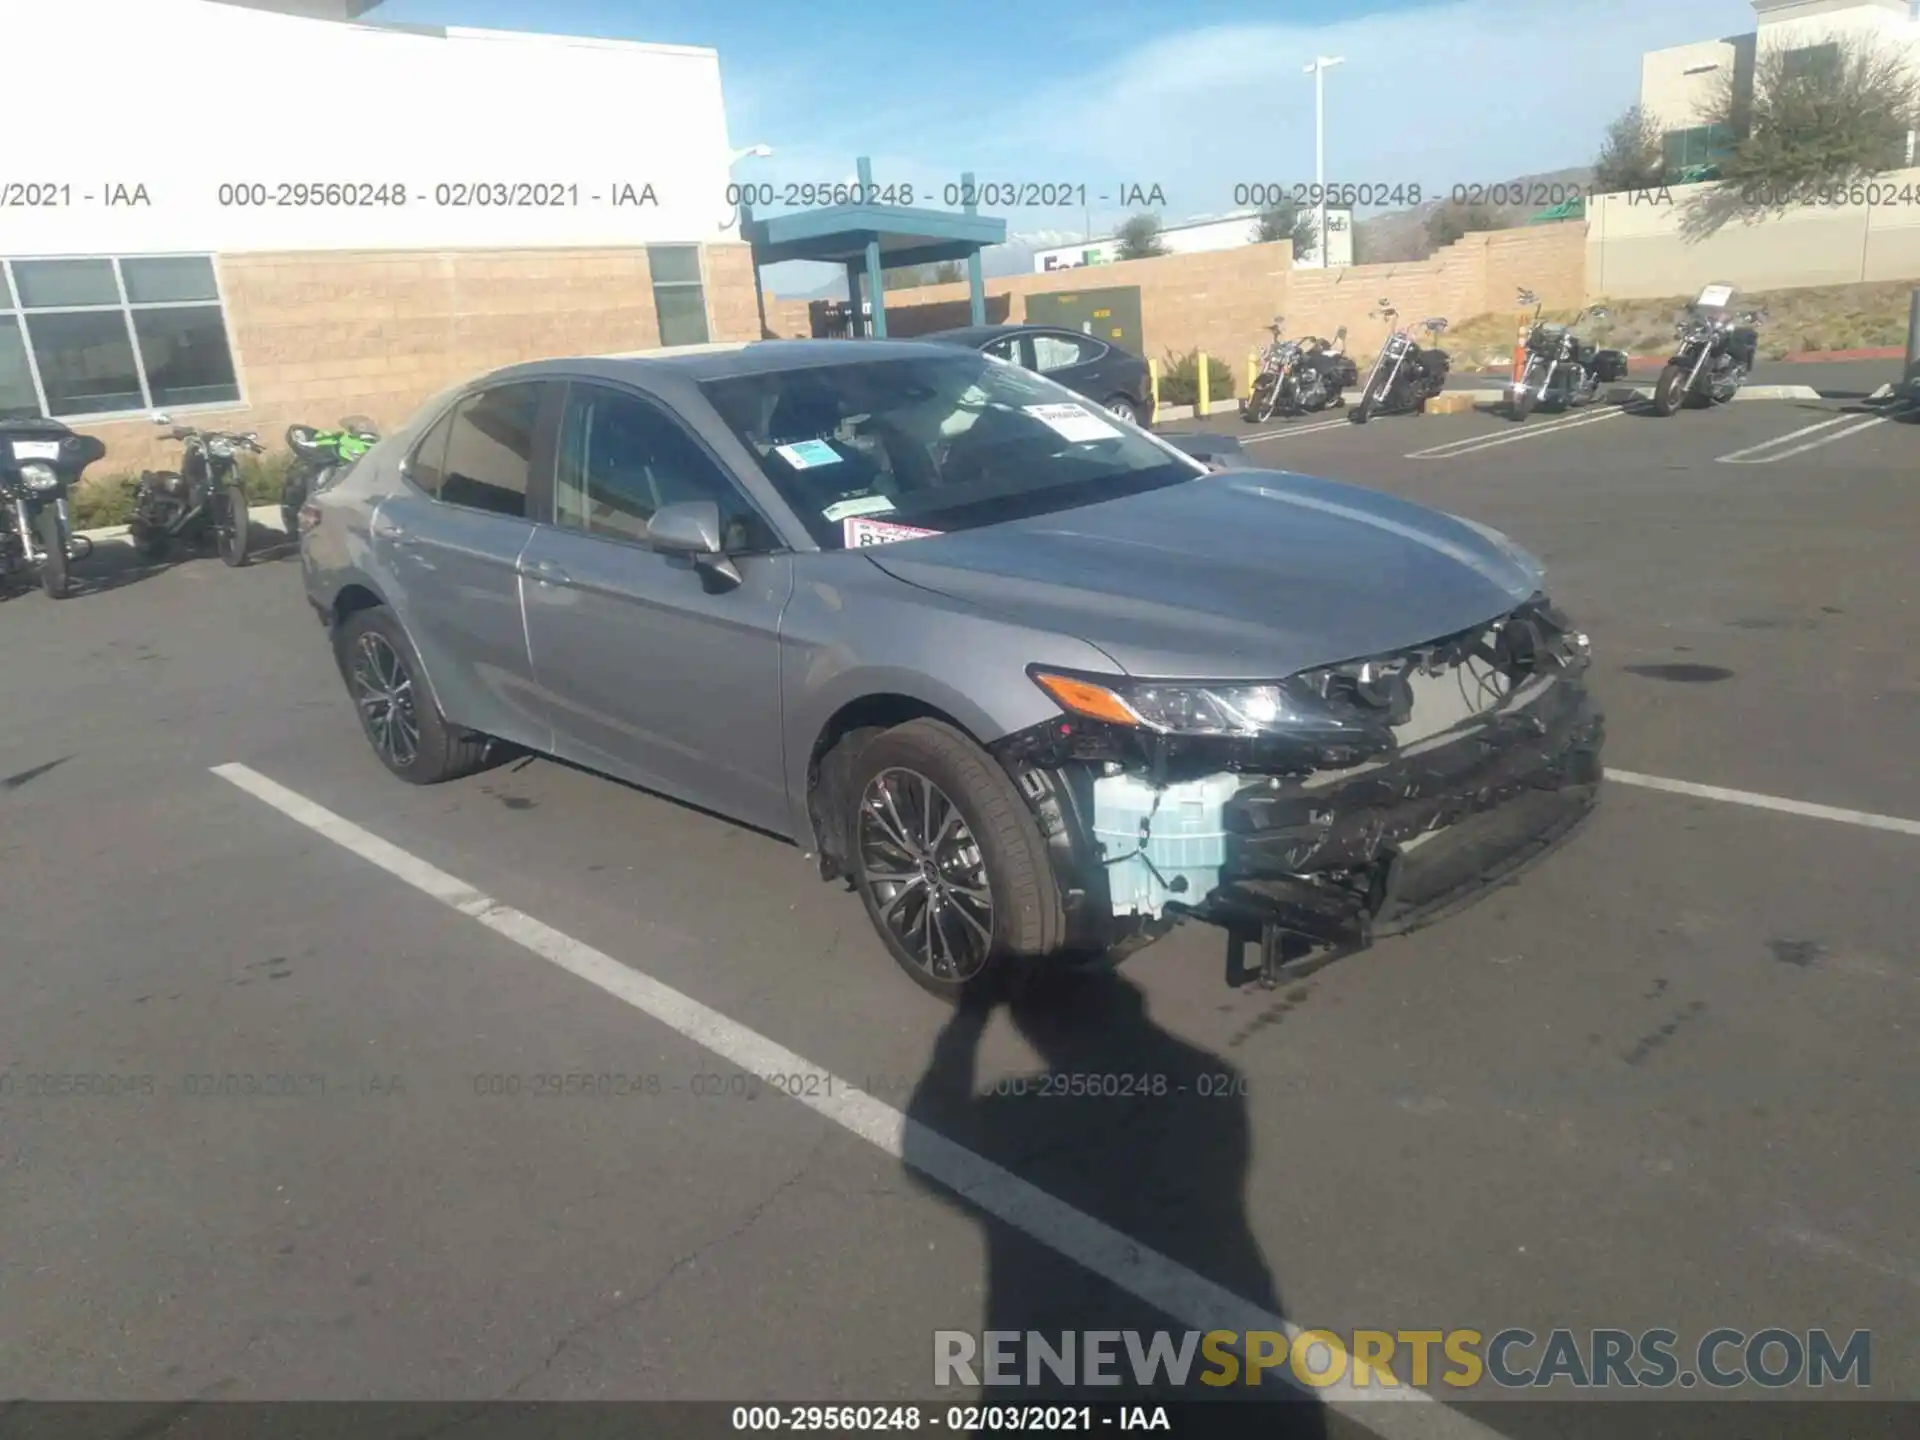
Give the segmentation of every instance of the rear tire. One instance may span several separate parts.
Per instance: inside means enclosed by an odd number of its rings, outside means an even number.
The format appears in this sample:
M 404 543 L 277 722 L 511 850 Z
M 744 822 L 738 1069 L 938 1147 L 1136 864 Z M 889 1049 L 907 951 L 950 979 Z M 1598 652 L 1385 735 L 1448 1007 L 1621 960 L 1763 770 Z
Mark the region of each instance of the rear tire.
M 1137 427 L 1143 427 L 1141 415 L 1138 407 L 1132 399 L 1123 395 L 1116 395 L 1105 401 L 1105 409 L 1113 416 Z
M 492 750 L 492 738 L 457 728 L 445 719 L 423 681 L 417 654 L 393 612 L 382 605 L 354 612 L 335 634 L 336 656 L 367 739 L 388 772 L 411 784 L 436 784 L 472 774 L 485 766 Z
M 923 717 L 875 735 L 853 762 L 847 787 L 849 866 L 871 922 L 897 965 L 921 988 L 949 1003 L 1024 982 L 1046 967 L 1037 963 L 1061 950 L 1067 928 L 1058 887 L 1033 815 L 1006 771 L 967 736 L 944 722 Z
M 67 545 L 67 537 L 58 511 L 51 503 L 42 508 L 35 522 L 44 554 L 40 567 L 40 581 L 45 594 L 51 599 L 64 599 L 70 592 Z
M 226 565 L 237 568 L 246 565 L 250 539 L 249 507 L 244 489 L 241 485 L 231 485 L 224 488 L 221 501 L 226 511 L 224 523 L 217 536 L 220 556 Z
M 1663 368 L 1655 387 L 1652 403 L 1654 412 L 1661 417 L 1671 417 L 1683 404 L 1686 373 L 1678 366 L 1670 364 Z

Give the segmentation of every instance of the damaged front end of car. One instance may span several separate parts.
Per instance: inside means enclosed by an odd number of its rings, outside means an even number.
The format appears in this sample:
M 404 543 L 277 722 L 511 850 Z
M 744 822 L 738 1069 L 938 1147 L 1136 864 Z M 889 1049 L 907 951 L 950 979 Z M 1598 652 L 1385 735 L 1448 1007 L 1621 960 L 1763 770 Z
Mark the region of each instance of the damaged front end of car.
M 1267 984 L 1290 940 L 1311 950 L 1351 950 L 1426 923 L 1472 900 L 1552 847 L 1588 815 L 1599 793 L 1604 723 L 1586 688 L 1589 640 L 1541 595 L 1484 626 L 1390 654 L 1334 664 L 1271 683 L 1159 681 L 1034 669 L 1031 677 L 1062 706 L 1061 717 L 1004 738 L 991 748 L 1025 793 L 1048 845 L 1067 914 L 1069 948 L 1081 953 L 1132 949 L 1190 917 L 1259 933 Z

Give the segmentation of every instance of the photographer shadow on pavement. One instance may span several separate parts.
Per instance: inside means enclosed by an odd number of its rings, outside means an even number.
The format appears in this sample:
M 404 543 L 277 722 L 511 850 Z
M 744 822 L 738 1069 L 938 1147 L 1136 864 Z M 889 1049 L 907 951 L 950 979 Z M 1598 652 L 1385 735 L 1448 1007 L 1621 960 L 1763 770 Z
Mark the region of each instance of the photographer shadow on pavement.
M 1252 1231 L 1246 1207 L 1252 1140 L 1244 1077 L 1231 1064 L 1155 1025 L 1138 986 L 1111 970 L 967 997 L 939 1033 L 930 1062 L 910 1101 L 903 1155 L 911 1179 L 981 1222 L 987 1247 L 984 1302 L 976 1330 L 972 1303 L 958 1304 L 950 1328 L 974 1334 L 976 1386 L 961 1373 L 939 1397 L 963 1404 L 1263 1403 L 1262 1434 L 1277 1440 L 1316 1440 L 1326 1434 L 1326 1410 L 1307 1390 L 1281 1383 L 1277 1368 L 1249 1386 L 1242 1368 L 1226 1386 L 1199 1383 L 1220 1368 L 1195 1344 L 1184 1384 L 1169 1384 L 1164 1366 L 1138 1384 L 1124 1336 L 1108 1341 L 1106 1371 L 1118 1384 L 1067 1384 L 1032 1357 L 1024 1336 L 1038 1331 L 1055 1352 L 1071 1333 L 1075 1382 L 1085 1380 L 1084 1342 L 1089 1331 L 1138 1331 L 1142 1348 L 1161 1330 L 1180 1348 L 1189 1330 L 1254 1328 L 1249 1309 L 1282 1316 L 1280 1289 Z M 953 1184 L 984 1190 L 944 1142 L 948 1140 L 1244 1302 L 1171 1317 L 1001 1216 L 1009 1208 L 995 1197 L 977 1204 Z M 979 1085 L 980 1045 L 1001 1006 L 1015 1029 L 1041 1058 L 1042 1072 Z M 1018 1333 L 1017 1385 L 988 1384 L 984 1331 Z

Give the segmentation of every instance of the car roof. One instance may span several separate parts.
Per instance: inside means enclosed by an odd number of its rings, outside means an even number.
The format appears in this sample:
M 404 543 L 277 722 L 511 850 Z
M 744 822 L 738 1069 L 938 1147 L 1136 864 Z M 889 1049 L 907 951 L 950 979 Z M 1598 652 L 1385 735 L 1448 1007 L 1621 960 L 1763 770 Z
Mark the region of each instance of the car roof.
M 1008 323 L 960 327 L 931 333 L 919 338 L 945 344 L 975 345 L 1010 336 L 1035 333 L 1076 333 L 1063 327 L 1029 323 Z
M 889 359 L 950 357 L 950 347 L 913 340 L 773 340 L 671 347 L 613 354 L 560 356 L 512 365 L 482 378 L 474 383 L 495 383 L 512 379 L 533 379 L 545 374 L 589 374 L 647 384 L 707 381 L 733 377 Z

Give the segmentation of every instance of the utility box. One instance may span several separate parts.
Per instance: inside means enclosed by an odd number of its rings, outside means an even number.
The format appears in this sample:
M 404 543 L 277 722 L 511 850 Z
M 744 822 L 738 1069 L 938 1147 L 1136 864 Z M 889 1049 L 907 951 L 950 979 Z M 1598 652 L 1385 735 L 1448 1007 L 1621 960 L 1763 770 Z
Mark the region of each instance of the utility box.
M 1141 356 L 1145 355 L 1141 318 L 1141 303 L 1139 286 L 1081 289 L 1026 296 L 1025 322 L 1078 331 Z

